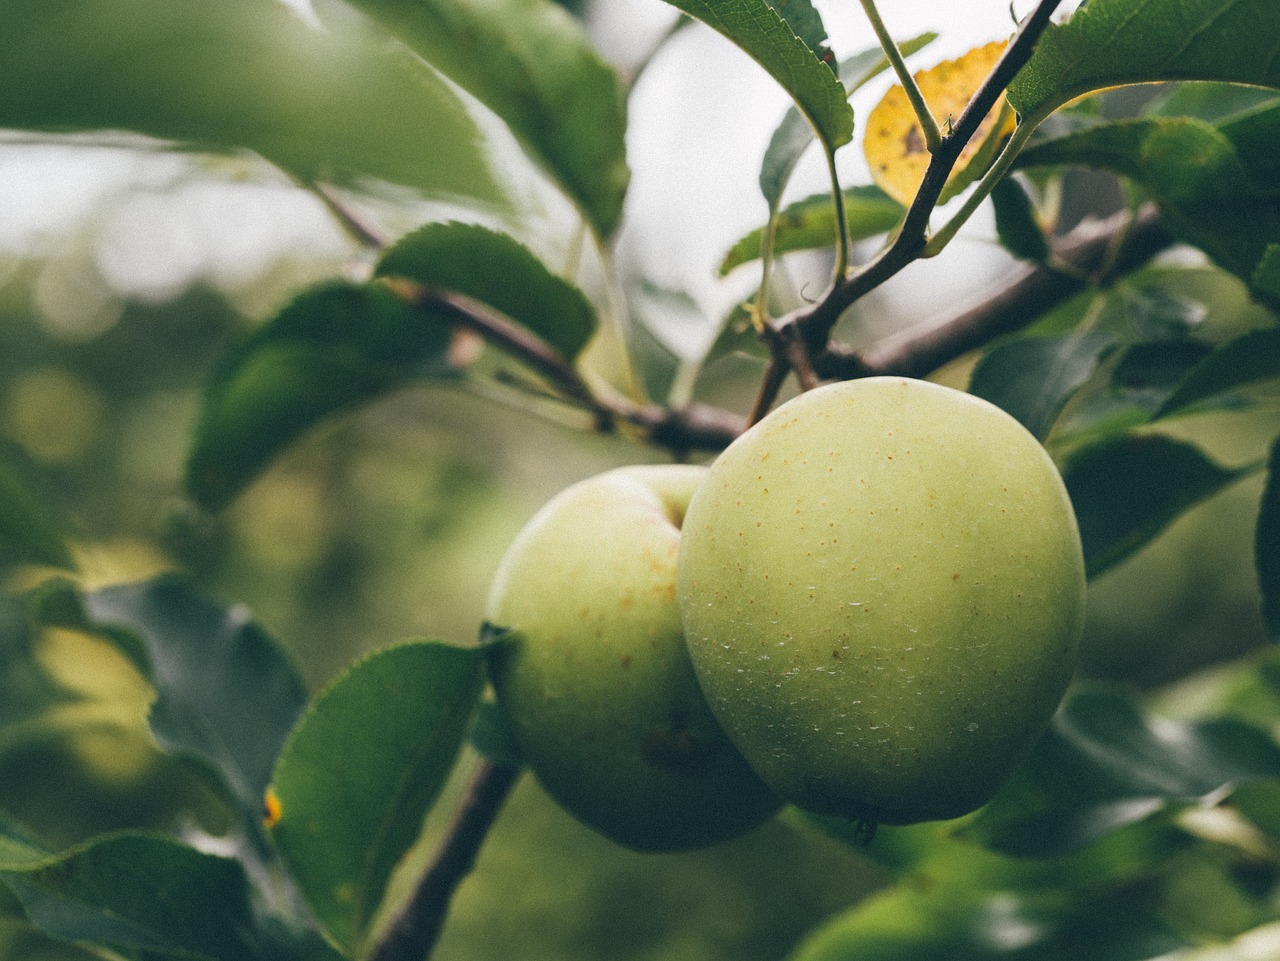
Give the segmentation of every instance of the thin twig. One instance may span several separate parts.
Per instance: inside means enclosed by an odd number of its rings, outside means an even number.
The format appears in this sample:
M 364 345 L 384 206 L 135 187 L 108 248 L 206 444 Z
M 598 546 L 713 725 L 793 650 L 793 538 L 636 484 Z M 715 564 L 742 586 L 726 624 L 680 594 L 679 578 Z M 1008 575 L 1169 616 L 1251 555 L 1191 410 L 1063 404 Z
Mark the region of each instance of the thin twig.
M 437 942 L 455 891 L 474 866 L 480 847 L 521 773 L 520 766 L 483 760 L 479 764 L 466 796 L 436 856 L 406 903 L 369 955 L 367 961 L 422 961 L 430 955 Z
M 922 129 L 927 148 L 931 153 L 937 150 L 941 144 L 943 135 L 915 79 L 907 66 L 900 50 L 887 29 L 873 0 L 861 0 L 861 4 L 883 50 L 898 79 Z
M 540 337 L 478 301 L 452 291 L 429 287 L 401 277 L 387 277 L 382 281 L 408 303 L 443 314 L 449 322 L 478 333 L 486 340 L 520 359 L 556 386 L 559 391 L 572 400 L 587 407 L 604 419 L 609 421 L 613 412 L 602 407 L 572 365 L 554 348 Z
M 1055 247 L 1054 258 L 1072 266 L 1073 270 L 1063 271 L 1050 266 L 1026 267 L 992 297 L 938 325 L 864 352 L 829 350 L 819 370 L 823 377 L 837 379 L 876 375 L 922 377 L 996 337 L 1019 330 L 1057 304 L 1092 286 L 1101 286 L 1140 267 L 1173 243 L 1153 206 L 1141 209 L 1135 217 L 1126 210 L 1102 221 L 1092 221 L 1080 226 Z M 1116 246 L 1116 237 L 1124 235 L 1124 243 Z
M 381 250 L 389 245 L 390 240 L 352 209 L 330 184 L 315 180 L 308 185 L 313 193 L 322 201 L 330 212 L 349 235 L 359 243 L 373 250 Z
M 999 60 L 932 155 L 919 188 L 893 240 L 880 254 L 854 273 L 836 280 L 817 303 L 800 308 L 774 322 L 775 335 L 769 338 L 771 345 L 787 346 L 792 343 L 791 339 L 776 336 L 776 332 L 788 327 L 799 327 L 801 335 L 797 340 L 816 357 L 815 369 L 822 369 L 831 333 L 843 312 L 853 303 L 894 276 L 922 255 L 928 238 L 929 219 L 961 152 L 1014 77 L 1027 61 L 1061 0 L 1042 0 L 1027 17 Z M 762 396 L 764 410 L 771 405 L 777 391 L 773 397 Z

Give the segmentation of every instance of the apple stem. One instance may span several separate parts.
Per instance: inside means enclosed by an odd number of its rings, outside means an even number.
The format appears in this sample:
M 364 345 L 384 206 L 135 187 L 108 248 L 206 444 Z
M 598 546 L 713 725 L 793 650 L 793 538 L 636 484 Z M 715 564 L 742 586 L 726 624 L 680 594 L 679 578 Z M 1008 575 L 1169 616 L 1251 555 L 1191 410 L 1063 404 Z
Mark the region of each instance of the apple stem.
M 485 759 L 479 763 L 458 812 L 432 862 L 421 877 L 412 893 L 368 956 L 368 961 L 420 961 L 430 956 L 439 938 L 453 896 L 460 883 L 473 869 L 479 850 L 522 771 L 522 766 Z

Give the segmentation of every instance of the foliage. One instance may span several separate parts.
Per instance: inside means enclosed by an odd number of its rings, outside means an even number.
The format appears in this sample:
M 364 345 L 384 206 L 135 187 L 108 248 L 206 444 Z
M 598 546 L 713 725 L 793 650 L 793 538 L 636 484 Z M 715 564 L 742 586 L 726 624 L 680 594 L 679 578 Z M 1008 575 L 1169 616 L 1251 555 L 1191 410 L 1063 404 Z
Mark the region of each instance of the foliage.
M 956 821 L 883 829 L 871 840 L 850 825 L 789 810 L 743 843 L 773 874 L 784 829 L 851 858 L 865 884 L 814 901 L 829 918 L 774 949 L 801 961 L 933 958 L 1171 961 L 1268 955 L 1280 949 L 1280 662 L 1264 642 L 1280 637 L 1280 165 L 1280 23 L 1269 0 L 1093 0 L 1054 21 L 1055 0 L 1037 2 L 1013 34 L 918 74 L 918 98 L 903 58 L 928 50 L 933 34 L 852 53 L 831 49 L 821 10 L 807 0 L 670 0 L 680 13 L 660 42 L 697 20 L 747 55 L 791 98 L 760 160 L 761 220 L 722 256 L 721 276 L 751 285 L 728 317 L 703 315 L 692 299 L 622 275 L 616 257 L 627 187 L 627 99 L 649 58 L 622 69 L 598 52 L 584 23 L 548 0 L 317 0 L 305 10 L 273 0 L 9 0 L 0 41 L 0 128 L 42 142 L 121 145 L 154 159 L 181 155 L 228 179 L 265 168 L 314 201 L 348 237 L 340 264 L 318 255 L 250 330 L 229 297 L 195 288 L 165 304 L 129 301 L 117 329 L 71 341 L 37 337 L 23 308 L 0 302 L 0 368 L 11 436 L 0 451 L 0 946 L 3 957 L 409 959 L 429 952 L 522 767 L 488 699 L 481 627 L 443 622 L 452 575 L 496 556 L 474 547 L 497 530 L 458 518 L 525 512 L 492 494 L 504 472 L 518 485 L 559 466 L 537 423 L 571 427 L 619 460 L 712 457 L 792 387 L 882 373 L 948 380 L 1005 408 L 1047 446 L 1067 481 L 1098 597 L 1227 496 L 1247 505 L 1248 540 L 1225 551 L 1249 559 L 1243 615 L 1213 625 L 1184 665 L 1168 654 L 1187 601 L 1156 576 L 1143 583 L 1166 617 L 1140 640 L 1176 681 L 1152 690 L 1083 670 L 1032 756 L 988 807 Z M 869 295 L 920 259 L 959 256 L 948 245 L 989 197 L 1009 273 L 999 291 L 953 315 L 886 331 L 872 322 Z M 186 474 L 156 479 L 136 462 L 180 412 Z M 676 303 L 697 317 L 705 350 L 680 357 L 663 342 L 663 312 Z M 1083 170 L 1115 186 L 1119 204 L 1071 219 Z M 831 180 L 828 192 L 790 199 L 801 160 L 816 148 Z M 48 442 L 50 412 L 83 423 L 80 463 Z M 843 160 L 861 123 L 875 183 L 848 183 Z M 100 567 L 113 542 L 150 540 L 166 556 Z M 444 390 L 508 401 L 515 414 L 488 407 L 414 406 Z M 852 105 L 891 66 L 901 80 L 864 119 Z M 265 544 L 294 578 L 287 589 L 254 567 L 252 544 Z M 648 898 L 629 894 L 608 925 L 642 925 Z M 255 498 L 274 499 L 267 531 L 235 513 Z M 298 660 L 276 636 L 321 638 Z M 1212 609 L 1222 585 L 1194 585 L 1194 603 Z M 515 911 L 518 899 L 498 897 L 485 911 Z M 748 376 L 723 370 L 749 352 Z M 255 613 L 216 597 L 253 597 Z

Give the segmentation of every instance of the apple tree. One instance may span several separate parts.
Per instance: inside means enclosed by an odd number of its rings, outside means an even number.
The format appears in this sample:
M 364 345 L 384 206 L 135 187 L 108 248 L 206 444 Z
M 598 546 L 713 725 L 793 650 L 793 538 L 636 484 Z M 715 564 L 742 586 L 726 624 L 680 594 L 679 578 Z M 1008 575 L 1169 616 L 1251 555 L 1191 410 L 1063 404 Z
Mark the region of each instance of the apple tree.
M 41 144 L 176 163 L 145 188 L 161 201 L 182 191 L 193 164 L 210 180 L 264 177 L 314 213 L 301 249 L 252 311 L 193 283 L 123 305 L 118 323 L 74 300 L 89 328 L 50 347 L 29 330 L 16 290 L 71 303 L 40 274 L 2 273 L 4 437 L 0 458 L 0 954 L 7 958 L 366 959 L 476 958 L 449 931 L 508 931 L 499 956 L 540 956 L 502 917 L 527 899 L 572 916 L 589 896 L 551 833 L 488 861 L 519 791 L 546 792 L 594 830 L 658 863 L 701 872 L 724 845 L 768 867 L 744 878 L 721 863 L 689 901 L 766 894 L 729 921 L 764 945 L 662 938 L 694 904 L 660 906 L 665 867 L 612 901 L 601 926 L 643 933 L 651 953 L 696 958 L 1210 961 L 1280 956 L 1280 618 L 1280 19 L 1273 0 L 1026 0 L 1003 32 L 956 56 L 930 55 L 937 35 L 899 36 L 890 11 L 863 0 L 857 15 L 875 44 L 847 50 L 827 32 L 838 5 L 807 0 L 674 0 L 653 45 L 624 64 L 607 54 L 599 4 L 531 0 L 5 0 L 0 49 L 0 156 Z M 723 777 L 686 796 L 627 767 L 631 740 L 677 775 L 706 761 L 700 738 L 721 738 L 686 662 L 681 623 L 713 650 L 723 630 L 757 636 L 718 610 L 680 620 L 673 568 L 642 597 L 614 567 L 618 552 L 676 543 L 691 489 L 722 456 L 763 421 L 827 385 L 875 379 L 963 390 L 1015 426 L 1066 493 L 1020 523 L 1055 544 L 1053 583 L 1088 575 L 1087 603 L 1030 609 L 1000 666 L 1048 638 L 1083 638 L 1060 679 L 1031 694 L 1010 677 L 972 678 L 982 652 L 954 644 L 931 667 L 995 706 L 1032 701 L 1049 721 L 1026 731 L 1026 756 L 938 761 L 962 806 L 925 799 L 883 824 L 834 802 L 821 763 L 797 796 L 758 783 L 781 708 L 731 683 L 753 741 Z M 716 256 L 718 300 L 671 288 L 627 254 L 631 98 L 663 52 L 695 32 L 733 50 L 784 95 L 762 150 L 734 153 L 759 186 L 735 203 L 759 216 Z M 505 550 L 484 525 L 500 485 L 592 474 L 606 463 L 684 490 L 661 530 L 612 488 L 567 516 L 568 538 L 520 541 L 485 612 L 422 586 L 479 566 L 487 583 Z M 575 647 L 530 688 L 513 622 L 586 623 L 596 602 L 628 614 L 596 631 L 631 645 L 614 675 Z M 892 292 L 952 260 L 988 225 L 993 282 L 976 297 L 916 316 L 895 313 Z M 816 723 L 878 689 L 822 664 L 822 683 L 788 676 Z M 979 421 L 915 410 L 907 420 L 1002 465 Z M 956 556 L 954 582 L 1037 582 L 1045 567 Z M 887 646 L 922 599 L 886 592 L 861 644 Z M 788 868 L 788 843 L 857 865 L 858 886 Z M 751 569 L 782 576 L 803 524 L 758 541 Z M 798 428 L 834 447 L 872 443 L 796 405 Z M 973 487 L 947 458 L 924 451 L 929 490 Z M 679 723 L 650 735 L 644 710 L 679 689 Z M 727 540 L 703 533 L 691 566 L 736 563 Z M 856 497 L 783 469 L 791 496 Z M 405 444 L 457 455 L 424 480 Z M 466 884 L 524 879 L 481 902 L 458 909 Z M 650 651 L 647 616 L 672 660 L 633 683 Z M 309 575 L 287 582 L 254 558 L 254 543 Z M 144 457 L 176 433 L 183 460 L 171 472 Z M 602 935 L 548 956 L 621 956 Z M 65 456 L 57 442 L 75 425 L 97 461 Z M 924 694 L 923 719 L 960 715 L 945 693 Z M 48 364 L 52 357 L 100 386 L 94 398 Z M 427 484 L 447 493 L 437 509 L 400 492 Z M 151 540 L 143 562 L 109 546 Z M 733 520 L 747 506 L 722 498 L 711 513 Z M 682 604 L 703 578 L 681 570 Z M 922 540 L 968 528 L 966 514 Z M 544 887 L 581 895 L 542 902 Z

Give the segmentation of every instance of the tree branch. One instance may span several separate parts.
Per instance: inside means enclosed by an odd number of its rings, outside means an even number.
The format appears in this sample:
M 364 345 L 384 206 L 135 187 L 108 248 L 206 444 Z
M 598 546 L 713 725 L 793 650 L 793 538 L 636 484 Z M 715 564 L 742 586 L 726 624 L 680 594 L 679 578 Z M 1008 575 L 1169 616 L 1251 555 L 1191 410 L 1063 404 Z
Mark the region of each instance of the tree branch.
M 407 902 L 368 957 L 368 961 L 423 961 L 434 950 L 455 891 L 474 866 L 479 849 L 520 774 L 522 767 L 485 760 L 480 762 L 469 789 L 443 844 Z
M 1113 278 L 1134 271 L 1173 243 L 1153 205 L 1141 209 L 1135 217 L 1125 210 L 1105 220 L 1086 222 L 1055 246 L 1054 257 L 1073 269 L 1068 271 L 1049 266 L 1023 267 L 1018 276 L 987 300 L 930 329 L 858 353 L 833 347 L 823 356 L 819 371 L 824 378 L 839 379 L 876 375 L 922 377 L 996 337 L 1019 330 L 1048 310 L 1092 285 L 1103 286 Z
M 1030 57 L 1060 0 L 1040 0 L 1035 9 L 1026 17 L 1002 56 L 932 155 L 918 190 L 891 243 L 874 259 L 854 273 L 836 279 L 817 303 L 805 306 L 775 321 L 772 326 L 775 332 L 787 327 L 797 327 L 802 335 L 797 340 L 818 360 L 811 366 L 821 370 L 831 333 L 843 312 L 853 303 L 895 275 L 922 255 L 927 241 L 930 217 L 961 152 L 1014 77 Z M 770 337 L 771 346 L 791 343 L 788 338 Z M 768 397 L 765 404 L 756 406 L 766 410 L 774 398 Z

